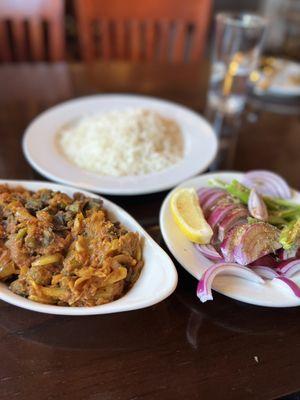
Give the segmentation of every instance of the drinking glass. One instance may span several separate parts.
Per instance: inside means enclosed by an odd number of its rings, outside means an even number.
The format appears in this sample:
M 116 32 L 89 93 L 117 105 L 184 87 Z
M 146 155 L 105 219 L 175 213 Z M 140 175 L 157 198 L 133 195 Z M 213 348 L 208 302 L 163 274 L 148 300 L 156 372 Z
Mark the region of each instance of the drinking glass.
M 215 40 L 212 58 L 212 68 L 209 87 L 208 98 L 208 106 L 228 114 L 236 114 L 241 112 L 244 108 L 247 92 L 247 87 L 250 74 L 257 66 L 263 42 L 266 26 L 266 22 L 264 18 L 257 15 L 245 13 L 220 13 L 216 15 L 216 21 Z

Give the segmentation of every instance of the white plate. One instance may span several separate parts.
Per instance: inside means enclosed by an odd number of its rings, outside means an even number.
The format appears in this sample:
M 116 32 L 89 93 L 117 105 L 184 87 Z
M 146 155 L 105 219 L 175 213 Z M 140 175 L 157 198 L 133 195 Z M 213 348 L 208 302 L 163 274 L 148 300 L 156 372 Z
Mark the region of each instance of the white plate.
M 300 83 L 294 84 L 290 79 L 291 77 L 296 76 L 300 76 L 300 63 L 298 63 L 287 60 L 276 58 L 275 61 L 278 72 L 275 74 L 271 84 L 266 91 L 262 90 L 257 86 L 254 87 L 255 94 L 262 95 L 266 94 L 270 95 L 281 96 L 289 96 L 293 97 L 296 96 L 300 96 Z M 264 75 L 262 74 L 260 79 L 263 79 Z
M 256 305 L 271 307 L 291 307 L 300 305 L 300 299 L 291 294 L 289 290 L 283 287 L 278 283 L 267 281 L 264 285 L 255 283 L 233 276 L 217 276 L 213 283 L 213 289 L 222 294 L 237 300 Z M 172 217 L 169 204 L 174 189 L 165 199 L 160 212 L 160 226 L 163 237 L 169 249 L 178 261 L 190 274 L 199 279 L 206 268 L 213 264 L 213 263 L 200 254 L 192 243 L 179 230 Z M 192 187 L 196 189 L 207 186 L 209 179 L 217 177 L 226 181 L 230 181 L 233 179 L 241 179 L 242 173 L 213 173 L 200 176 L 182 183 L 179 187 Z M 300 202 L 299 194 L 294 200 Z M 300 278 L 298 275 L 297 281 L 300 285 Z M 195 286 L 195 297 L 196 295 L 196 284 Z
M 133 195 L 150 193 L 165 190 L 206 169 L 215 157 L 217 149 L 217 141 L 211 126 L 199 115 L 185 107 L 166 101 L 144 96 L 126 95 L 97 95 L 71 100 L 56 106 L 44 112 L 32 121 L 25 133 L 23 143 L 23 150 L 28 161 L 38 172 L 50 179 L 63 183 L 102 193 L 117 195 Z M 55 144 L 55 136 L 61 126 L 81 116 L 97 113 L 104 113 L 114 110 L 123 110 L 129 108 L 142 108 L 153 109 L 165 116 L 175 119 L 182 129 L 185 149 L 184 158 L 177 164 L 160 172 L 142 176 L 110 177 L 100 175 L 84 170 L 68 161 L 59 153 Z
M 5 283 L 0 283 L 0 299 L 14 305 L 30 310 L 44 313 L 66 315 L 85 315 L 104 314 L 120 312 L 138 309 L 150 306 L 163 300 L 167 297 L 175 290 L 177 283 L 177 273 L 173 263 L 169 257 L 131 216 L 121 208 L 103 197 L 104 205 L 112 218 L 119 221 L 130 230 L 138 232 L 144 239 L 144 247 L 143 254 L 145 263 L 140 276 L 135 284 L 124 296 L 117 300 L 106 304 L 92 307 L 65 307 L 43 304 L 26 299 L 10 291 Z M 78 189 L 44 182 L 0 180 L 0 184 L 17 185 L 21 185 L 27 189 L 35 191 L 43 188 L 47 188 L 56 191 L 61 191 L 71 195 L 79 190 Z M 82 192 L 87 196 L 99 198 L 99 196 L 83 191 Z

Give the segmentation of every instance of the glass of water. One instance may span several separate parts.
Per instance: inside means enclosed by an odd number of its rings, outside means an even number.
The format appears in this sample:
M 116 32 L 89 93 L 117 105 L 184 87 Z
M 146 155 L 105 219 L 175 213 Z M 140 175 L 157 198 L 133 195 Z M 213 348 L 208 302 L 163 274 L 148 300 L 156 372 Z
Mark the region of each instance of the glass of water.
M 208 106 L 226 114 L 236 114 L 241 112 L 244 108 L 247 92 L 248 81 L 251 73 L 257 66 L 262 46 L 266 28 L 266 22 L 264 18 L 257 15 L 245 13 L 219 13 L 216 17 L 216 23 L 215 40 L 212 59 L 212 68 L 209 87 L 208 98 Z

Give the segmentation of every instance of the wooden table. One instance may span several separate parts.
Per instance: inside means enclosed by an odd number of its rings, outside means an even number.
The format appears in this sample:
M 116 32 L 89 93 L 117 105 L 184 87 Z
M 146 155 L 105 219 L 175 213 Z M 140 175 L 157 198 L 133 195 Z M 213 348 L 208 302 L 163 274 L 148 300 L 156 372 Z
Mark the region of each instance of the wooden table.
M 147 309 L 115 315 L 83 317 L 63 317 L 34 313 L 0 302 L 1 315 L 0 320 L 0 399 L 73 399 L 100 400 L 177 399 L 272 399 L 300 390 L 300 336 L 299 309 L 271 309 L 256 307 L 234 301 L 217 294 L 214 301 L 201 305 L 195 295 L 196 281 L 178 265 L 179 284 L 175 293 L 163 302 Z M 54 65 L 8 65 L 0 67 L 0 178 L 23 179 L 42 179 L 30 167 L 22 155 L 21 140 L 25 128 L 33 117 L 46 108 L 69 98 L 95 93 L 112 92 L 133 92 L 157 96 L 182 103 L 198 111 L 204 110 L 208 65 L 176 66 L 117 64 L 87 66 L 58 64 Z M 296 187 L 300 188 L 300 122 L 299 115 L 286 115 L 274 114 L 260 107 L 257 121 L 253 123 L 245 119 L 241 127 L 234 167 L 239 170 L 254 168 L 268 168 L 280 172 Z M 130 212 L 145 225 L 157 224 L 158 212 L 165 193 L 129 198 L 111 198 Z

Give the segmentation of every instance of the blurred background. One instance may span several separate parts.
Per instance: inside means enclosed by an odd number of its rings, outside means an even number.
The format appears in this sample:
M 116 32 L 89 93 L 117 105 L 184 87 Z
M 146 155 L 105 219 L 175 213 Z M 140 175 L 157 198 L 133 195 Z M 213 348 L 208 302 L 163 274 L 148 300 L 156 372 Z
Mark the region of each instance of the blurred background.
M 110 58 L 126 58 L 126 51 L 118 53 L 118 45 L 119 35 L 126 37 L 126 27 L 114 32 L 113 22 L 121 18 L 134 20 L 140 14 L 140 19 L 145 22 L 149 19 L 153 2 L 152 0 L 144 0 L 143 2 L 98 0 L 64 0 L 1 0 L 0 7 L 1 28 L 0 32 L 1 42 L 1 61 L 48 60 L 75 60 L 101 58 L 101 52 L 99 52 L 99 42 L 103 41 L 104 28 L 97 29 L 96 24 L 93 28 L 93 32 L 87 32 L 88 21 L 104 18 L 111 25 L 107 28 L 110 32 L 109 49 Z M 205 53 L 209 51 L 212 42 L 213 22 L 213 16 L 220 11 L 241 12 L 254 12 L 266 16 L 269 22 L 268 32 L 265 44 L 265 50 L 272 54 L 279 54 L 283 56 L 298 60 L 300 59 L 300 0 L 294 0 L 222 0 L 211 1 L 205 0 L 179 2 L 175 0 L 157 2 L 156 9 L 156 18 L 166 19 L 168 15 L 172 18 L 176 13 L 186 19 L 190 10 L 195 7 L 195 3 L 201 4 L 202 9 L 197 17 L 204 26 L 203 39 L 205 43 Z M 54 55 L 49 53 L 49 41 L 50 28 L 57 31 L 55 44 L 57 48 Z M 82 45 L 89 46 L 87 37 L 90 33 L 95 41 L 95 48 L 92 54 L 88 54 L 88 50 Z M 35 49 L 31 49 L 30 39 L 36 37 Z M 128 4 L 132 4 L 135 13 L 130 16 L 130 8 Z M 42 23 L 42 28 L 37 25 L 39 18 Z M 172 26 L 168 32 L 172 38 Z M 22 24 L 19 22 L 23 16 Z
M 34 98 L 42 102 L 31 107 L 29 118 L 33 117 L 38 111 L 69 98 L 101 92 L 130 92 L 160 97 L 184 104 L 205 115 L 212 124 L 220 140 L 219 157 L 210 169 L 247 168 L 252 162 L 250 149 L 254 142 L 251 131 L 267 118 L 270 128 L 264 128 L 267 143 L 272 143 L 270 155 L 264 156 L 263 163 L 271 168 L 290 172 L 292 168 L 285 163 L 282 154 L 278 155 L 275 163 L 274 153 L 280 137 L 279 124 L 275 122 L 275 115 L 285 116 L 279 119 L 284 127 L 286 115 L 298 118 L 300 107 L 300 0 L 146 0 L 10 0 L 0 0 L 0 7 L 0 100 L 5 104 L 22 99 L 31 104 Z M 263 22 L 260 30 L 247 20 L 250 14 L 258 15 Z M 223 27 L 216 27 L 217 15 L 222 12 L 230 16 Z M 296 134 L 291 118 L 291 133 L 288 138 L 292 144 Z M 279 134 L 274 133 L 274 124 Z M 240 148 L 236 151 L 237 140 Z M 247 146 L 242 144 L 247 138 Z

